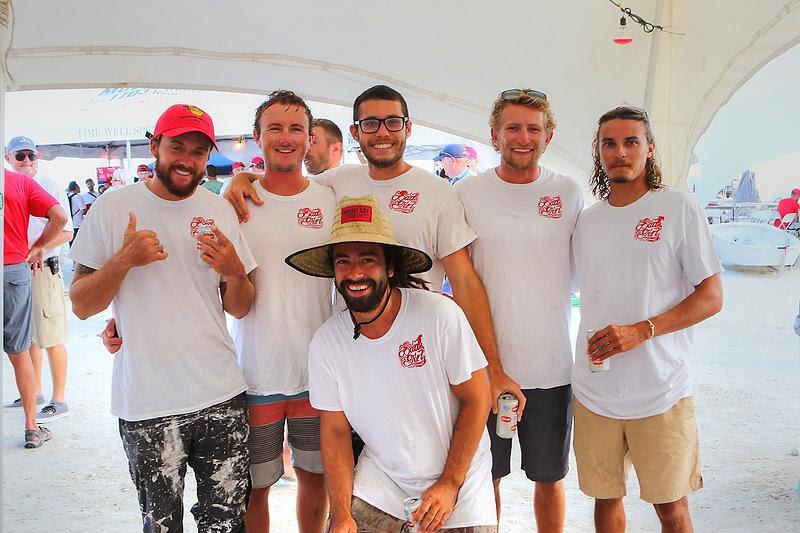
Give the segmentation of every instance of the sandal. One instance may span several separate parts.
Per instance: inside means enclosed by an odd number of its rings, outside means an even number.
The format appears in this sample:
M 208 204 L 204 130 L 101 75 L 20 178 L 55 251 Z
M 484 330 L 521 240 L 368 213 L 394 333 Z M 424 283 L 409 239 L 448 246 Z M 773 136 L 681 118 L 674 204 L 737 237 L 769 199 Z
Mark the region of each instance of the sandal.
M 41 447 L 43 443 L 51 439 L 52 437 L 52 432 L 48 429 L 40 425 L 38 430 L 25 430 L 25 448 L 30 449 Z

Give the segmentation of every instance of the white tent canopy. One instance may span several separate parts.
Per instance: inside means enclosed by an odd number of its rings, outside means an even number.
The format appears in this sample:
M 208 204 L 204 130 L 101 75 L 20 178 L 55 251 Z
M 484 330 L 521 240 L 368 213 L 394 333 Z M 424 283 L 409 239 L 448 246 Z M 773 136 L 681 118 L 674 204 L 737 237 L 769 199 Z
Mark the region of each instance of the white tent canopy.
M 621 12 L 607 0 L 581 0 L 577 2 L 541 2 L 369 1 L 291 4 L 272 2 L 199 0 L 190 3 L 144 0 L 111 8 L 107 2 L 85 0 L 79 3 L 38 0 L 12 1 L 11 31 L 5 30 L 6 90 L 102 87 L 112 86 L 191 88 L 262 94 L 275 87 L 292 88 L 311 100 L 346 105 L 367 86 L 383 82 L 398 89 L 408 99 L 412 120 L 469 139 L 486 142 L 488 105 L 502 88 L 535 87 L 549 94 L 560 124 L 548 155 L 556 157 L 579 178 L 591 170 L 590 144 L 598 115 L 619 104 L 645 106 L 653 119 L 665 174 L 673 185 L 684 186 L 692 149 L 716 113 L 738 87 L 768 61 L 800 41 L 800 0 L 633 1 L 629 6 L 638 16 L 685 34 L 647 33 L 629 19 L 628 25 L 635 42 L 624 47 L 611 43 Z

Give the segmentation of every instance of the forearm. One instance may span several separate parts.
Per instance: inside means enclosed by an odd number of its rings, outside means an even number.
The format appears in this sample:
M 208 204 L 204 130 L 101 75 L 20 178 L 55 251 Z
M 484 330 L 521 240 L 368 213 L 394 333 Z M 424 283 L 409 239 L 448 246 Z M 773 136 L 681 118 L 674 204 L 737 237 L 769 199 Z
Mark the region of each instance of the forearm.
M 475 274 L 457 282 L 451 279 L 451 286 L 453 287 L 454 299 L 463 311 L 487 360 L 490 373 L 502 369 L 501 363 L 492 321 L 487 294 L 483 285 L 478 276 Z
M 675 332 L 695 325 L 719 312 L 722 307 L 722 292 L 720 276 L 717 274 L 705 280 L 689 295 L 677 305 L 663 313 L 649 318 L 655 327 L 655 334 L 660 335 Z M 644 324 L 648 326 L 645 320 Z
M 439 480 L 449 483 L 456 487 L 460 487 L 463 483 L 468 470 L 483 434 L 491 405 L 488 393 L 462 403 L 454 429 L 453 436 L 445 465 Z
M 69 232 L 63 232 L 64 221 L 62 220 L 50 219 L 43 230 L 41 235 L 33 244 L 30 248 L 40 248 L 44 250 L 49 250 L 65 242 L 69 242 L 72 236 Z M 62 232 L 68 234 L 69 236 L 66 241 L 61 241 L 57 244 L 53 244 L 55 241 L 63 238 Z
M 254 300 L 255 290 L 253 284 L 246 274 L 234 276 L 228 278 L 222 290 L 222 297 L 223 309 L 233 316 L 239 319 L 244 317 L 249 311 Z
M 330 505 L 330 517 L 341 516 L 350 516 L 354 479 L 354 469 L 351 432 L 342 428 L 331 428 L 323 421 L 326 415 L 324 412 L 321 427 L 321 447 L 325 479 Z
M 71 231 L 62 230 L 54 239 L 46 244 L 45 251 L 49 252 L 67 243 L 72 240 L 73 234 Z
M 82 265 L 76 265 L 75 277 L 70 287 L 70 296 L 73 311 L 82 321 L 106 309 L 120 288 L 121 284 L 131 267 L 116 254 L 99 269 L 95 271 Z

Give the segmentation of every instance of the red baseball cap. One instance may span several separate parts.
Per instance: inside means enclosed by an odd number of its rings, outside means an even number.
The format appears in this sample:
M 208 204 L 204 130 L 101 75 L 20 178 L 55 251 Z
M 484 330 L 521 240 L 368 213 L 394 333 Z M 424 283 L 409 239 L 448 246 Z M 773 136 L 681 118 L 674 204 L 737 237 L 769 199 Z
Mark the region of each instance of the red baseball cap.
M 148 165 L 144 164 L 140 164 L 137 168 L 137 172 L 144 171 L 149 171 L 150 169 Z
M 791 191 L 791 195 L 799 195 L 800 193 L 800 189 L 796 188 L 795 188 Z
M 216 143 L 213 123 L 211 117 L 201 109 L 193 105 L 183 104 L 176 104 L 168 108 L 159 118 L 155 126 L 153 137 L 156 138 L 165 133 L 168 137 L 176 137 L 192 131 L 199 132 L 207 136 L 211 141 L 214 148 L 218 150 Z
M 232 165 L 232 168 L 244 168 L 245 166 L 243 162 L 239 161 L 235 161 Z
M 251 165 L 255 165 L 264 164 L 264 160 L 262 157 L 256 156 L 257 157 L 253 157 L 251 161 Z

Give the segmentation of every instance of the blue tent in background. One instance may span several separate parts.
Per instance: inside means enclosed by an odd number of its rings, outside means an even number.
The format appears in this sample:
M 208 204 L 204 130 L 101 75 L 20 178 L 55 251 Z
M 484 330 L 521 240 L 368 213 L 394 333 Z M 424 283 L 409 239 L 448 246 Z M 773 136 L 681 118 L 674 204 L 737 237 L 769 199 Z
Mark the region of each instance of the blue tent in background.
M 734 200 L 734 204 L 747 203 L 760 203 L 761 201 L 755 182 L 755 176 L 753 172 L 747 169 L 742 175 Z
M 221 153 L 217 151 L 212 150 L 208 165 L 214 165 L 217 169 L 218 175 L 222 176 L 231 174 L 234 161 L 228 158 Z M 155 162 L 153 162 L 148 165 L 151 170 L 153 170 Z

